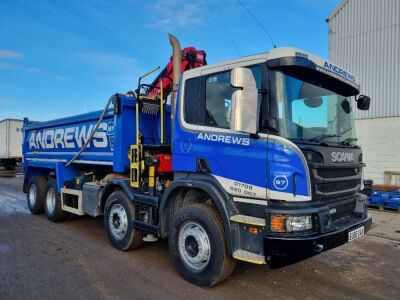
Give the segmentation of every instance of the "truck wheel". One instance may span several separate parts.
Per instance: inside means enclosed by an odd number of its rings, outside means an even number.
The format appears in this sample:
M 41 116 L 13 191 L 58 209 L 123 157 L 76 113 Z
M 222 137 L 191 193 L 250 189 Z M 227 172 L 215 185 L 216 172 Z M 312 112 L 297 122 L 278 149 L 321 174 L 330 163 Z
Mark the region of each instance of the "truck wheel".
M 61 204 L 61 197 L 59 192 L 58 191 L 56 182 L 53 180 L 49 180 L 46 191 L 45 198 L 45 204 L 44 206 L 46 215 L 49 220 L 55 222 L 63 220 L 67 217 L 67 213 L 64 211 L 62 211 Z
M 169 240 L 169 248 L 171 257 L 178 272 L 187 280 L 199 286 L 210 287 L 226 279 L 232 272 L 235 266 L 235 261 L 227 255 L 226 241 L 223 224 L 221 219 L 213 207 L 208 204 L 195 204 L 183 208 L 176 213 L 170 225 Z
M 115 191 L 108 198 L 105 206 L 104 219 L 104 225 L 109 240 L 114 247 L 120 250 L 125 251 L 137 248 L 143 244 L 143 233 L 133 228 L 133 221 L 135 218 L 135 208 L 133 204 L 124 193 L 120 191 Z
M 43 212 L 44 204 L 45 197 L 46 185 L 47 182 L 45 177 L 41 176 L 33 176 L 29 181 L 28 185 L 27 194 L 27 201 L 28 207 L 30 210 L 32 214 L 38 214 Z

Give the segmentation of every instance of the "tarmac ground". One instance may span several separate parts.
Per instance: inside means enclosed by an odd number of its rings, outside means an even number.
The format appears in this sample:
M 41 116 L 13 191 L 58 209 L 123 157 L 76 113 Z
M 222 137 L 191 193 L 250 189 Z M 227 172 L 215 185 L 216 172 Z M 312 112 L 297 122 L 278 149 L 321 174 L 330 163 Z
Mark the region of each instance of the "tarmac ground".
M 227 281 L 211 289 L 200 288 L 183 280 L 175 271 L 169 257 L 167 240 L 144 244 L 140 249 L 127 252 L 121 252 L 113 248 L 108 242 L 103 226 L 102 218 L 80 217 L 58 223 L 52 223 L 43 215 L 31 215 L 26 205 L 26 196 L 22 191 L 23 174 L 18 173 L 0 177 L 0 299 L 41 299 L 46 298 L 69 299 L 194 299 L 263 299 L 268 298 L 291 299 L 295 298 L 364 299 L 400 299 L 400 213 L 369 211 L 373 218 L 373 228 L 362 238 L 298 263 L 277 269 L 237 262 L 235 271 Z

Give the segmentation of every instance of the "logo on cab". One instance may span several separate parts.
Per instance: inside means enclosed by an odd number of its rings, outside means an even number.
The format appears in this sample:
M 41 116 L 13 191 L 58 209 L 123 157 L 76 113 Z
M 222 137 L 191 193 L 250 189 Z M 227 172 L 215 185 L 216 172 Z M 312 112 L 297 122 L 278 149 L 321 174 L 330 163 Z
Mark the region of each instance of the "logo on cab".
M 354 162 L 354 153 L 348 152 L 332 152 L 331 157 L 332 162 Z
M 287 177 L 282 175 L 278 175 L 273 179 L 273 183 L 274 187 L 278 190 L 285 190 L 288 186 L 288 181 Z

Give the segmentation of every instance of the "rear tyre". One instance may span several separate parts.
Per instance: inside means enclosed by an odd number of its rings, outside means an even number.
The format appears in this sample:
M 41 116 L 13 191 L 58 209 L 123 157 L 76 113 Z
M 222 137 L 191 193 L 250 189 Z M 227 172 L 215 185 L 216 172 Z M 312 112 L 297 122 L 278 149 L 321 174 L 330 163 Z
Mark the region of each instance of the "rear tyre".
M 133 228 L 133 221 L 135 218 L 135 208 L 132 202 L 122 191 L 115 191 L 108 198 L 105 206 L 104 219 L 104 226 L 110 243 L 116 248 L 122 251 L 125 251 L 137 248 L 143 244 L 143 233 Z
M 169 248 L 171 257 L 177 270 L 184 279 L 199 286 L 210 287 L 224 281 L 233 272 L 235 265 L 235 261 L 227 255 L 227 245 L 222 221 L 218 214 L 212 206 L 208 204 L 195 204 L 183 208 L 176 213 L 170 225 L 169 240 Z
M 38 214 L 43 213 L 44 204 L 45 198 L 45 194 L 47 182 L 45 177 L 43 176 L 33 176 L 29 181 L 28 185 L 27 194 L 27 201 L 28 207 L 32 214 Z
M 54 180 L 50 180 L 47 185 L 47 187 L 45 195 L 45 204 L 44 206 L 46 215 L 49 220 L 55 222 L 60 221 L 66 219 L 66 218 L 68 214 L 64 211 L 62 210 L 60 193 L 58 191 L 56 182 Z

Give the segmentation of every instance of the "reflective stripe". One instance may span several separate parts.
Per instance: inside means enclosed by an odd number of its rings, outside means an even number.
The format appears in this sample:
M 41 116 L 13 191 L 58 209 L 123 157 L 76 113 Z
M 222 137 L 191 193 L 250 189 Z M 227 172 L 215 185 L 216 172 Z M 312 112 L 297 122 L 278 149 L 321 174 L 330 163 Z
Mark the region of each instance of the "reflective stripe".
M 113 165 L 113 162 L 107 161 L 102 161 L 86 160 L 76 160 L 71 163 L 93 164 L 100 165 Z
M 25 155 L 74 155 L 78 152 L 48 152 L 35 151 L 31 152 L 27 152 Z M 115 154 L 111 152 L 84 152 L 80 155 L 84 155 L 103 156 L 112 156 Z
M 65 159 L 49 159 L 33 158 L 26 158 L 26 160 L 31 161 L 46 162 L 67 162 L 67 160 Z
M 278 191 L 272 190 L 254 185 L 247 183 L 215 175 L 213 175 L 221 185 L 227 193 L 236 196 L 244 196 L 248 198 L 249 204 L 251 198 L 243 193 L 240 193 L 235 190 L 231 190 L 231 187 L 234 187 L 234 182 L 237 182 L 241 184 L 247 185 L 252 187 L 251 191 L 255 193 L 254 201 L 262 201 L 263 198 L 267 199 L 271 199 L 287 201 L 310 201 L 312 196 L 298 195 L 293 195 L 293 193 L 289 193 Z M 241 202 L 248 202 L 244 200 L 243 201 L 237 200 L 236 201 L 234 197 L 234 201 Z M 261 204 L 260 202 L 256 204 Z M 267 205 L 266 203 L 262 205 Z M 237 199 L 241 198 L 236 198 Z
M 245 203 L 261 205 L 268 206 L 268 204 L 267 200 L 261 200 L 249 198 L 232 197 L 235 202 L 241 202 Z
M 266 223 L 265 219 L 260 218 L 251 216 L 243 215 L 235 215 L 230 218 L 231 221 L 239 223 L 251 225 L 264 227 L 266 224 Z
M 294 196 L 293 193 L 289 193 L 272 190 L 269 190 L 268 188 L 268 194 L 270 199 L 282 200 L 287 201 L 309 201 L 311 200 L 311 196 L 297 195 Z
M 241 196 L 250 198 L 250 196 L 245 194 L 245 190 L 247 192 L 252 191 L 250 192 L 254 193 L 254 198 L 263 199 L 263 198 L 267 199 L 267 190 L 265 187 L 261 187 L 251 184 L 232 179 L 219 176 L 213 174 L 213 175 L 225 190 L 230 194 L 236 196 Z M 252 188 L 250 189 L 240 189 L 240 191 L 237 190 L 239 189 L 235 189 L 235 183 L 239 183 L 243 186 L 248 186 Z
M 253 253 L 243 250 L 235 250 L 233 254 L 233 258 L 236 259 L 252 263 L 257 264 L 266 264 L 265 258 L 264 256 L 259 254 Z
M 76 160 L 72 163 L 92 164 L 101 165 L 113 165 L 113 162 L 88 160 Z M 67 162 L 67 160 L 65 159 L 51 159 L 33 158 L 26 158 L 26 160 L 36 162 L 34 161 L 41 162 Z

